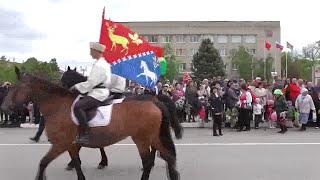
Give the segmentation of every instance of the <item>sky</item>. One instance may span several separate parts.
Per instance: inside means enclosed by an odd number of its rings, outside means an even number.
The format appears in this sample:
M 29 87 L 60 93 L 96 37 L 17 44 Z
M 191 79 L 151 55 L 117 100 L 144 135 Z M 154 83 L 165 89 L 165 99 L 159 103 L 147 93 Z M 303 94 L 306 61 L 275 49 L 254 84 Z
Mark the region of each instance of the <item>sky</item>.
M 314 0 L 293 0 L 289 1 L 279 0 L 220 0 L 216 1 L 210 0 L 199 0 L 195 1 L 179 0 L 163 0 L 159 1 L 149 0 L 0 0 L 0 56 L 14 57 L 17 62 L 21 62 L 30 57 L 35 57 L 39 60 L 44 61 L 48 61 L 53 58 L 56 58 L 61 69 L 64 69 L 67 65 L 76 66 L 93 64 L 89 53 L 89 42 L 99 40 L 102 8 L 106 6 L 106 18 L 116 21 L 227 21 L 280 21 L 281 25 L 281 42 L 284 46 L 287 40 L 298 50 L 310 43 L 320 40 L 320 24 L 318 23 L 320 19 L 319 9 L 320 1 Z

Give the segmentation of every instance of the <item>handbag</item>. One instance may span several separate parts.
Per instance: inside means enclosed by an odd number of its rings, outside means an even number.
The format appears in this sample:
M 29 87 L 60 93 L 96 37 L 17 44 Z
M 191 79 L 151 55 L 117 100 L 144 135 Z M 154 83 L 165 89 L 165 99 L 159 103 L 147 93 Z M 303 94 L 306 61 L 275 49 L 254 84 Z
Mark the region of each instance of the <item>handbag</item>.
M 316 122 L 317 120 L 317 115 L 315 109 L 312 114 L 312 118 L 313 122 Z

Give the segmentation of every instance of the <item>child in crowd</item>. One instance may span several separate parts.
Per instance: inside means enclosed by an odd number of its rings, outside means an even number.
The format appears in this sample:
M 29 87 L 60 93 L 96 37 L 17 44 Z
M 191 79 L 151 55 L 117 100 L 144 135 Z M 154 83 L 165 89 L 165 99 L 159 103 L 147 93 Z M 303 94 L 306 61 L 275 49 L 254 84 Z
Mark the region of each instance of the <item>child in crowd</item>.
M 273 100 L 269 100 L 267 101 L 266 114 L 266 118 L 269 124 L 269 128 L 273 128 L 271 129 L 275 128 L 273 124 L 275 123 L 273 122 L 277 120 L 273 118 L 272 119 L 272 114 L 276 114 L 274 110 L 273 112 L 274 102 Z M 272 120 L 273 119 L 275 120 Z
M 254 121 L 255 123 L 255 129 L 259 129 L 259 123 L 263 121 L 262 120 L 263 106 L 261 105 L 261 101 L 258 97 L 256 100 L 256 102 L 253 106 Z

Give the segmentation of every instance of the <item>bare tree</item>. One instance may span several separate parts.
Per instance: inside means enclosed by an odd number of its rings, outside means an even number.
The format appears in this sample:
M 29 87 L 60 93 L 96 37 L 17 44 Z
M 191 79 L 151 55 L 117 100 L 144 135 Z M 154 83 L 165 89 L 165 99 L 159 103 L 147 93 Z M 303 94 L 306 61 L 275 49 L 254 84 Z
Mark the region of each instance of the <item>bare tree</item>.
M 316 42 L 308 45 L 308 46 L 303 48 L 303 54 L 305 58 L 311 60 L 313 64 L 312 67 L 312 81 L 315 82 L 315 69 L 316 59 L 317 61 L 320 57 L 320 40 Z
M 310 44 L 307 46 L 303 48 L 303 53 L 304 57 L 313 61 L 314 61 L 320 58 L 320 40 L 314 43 Z

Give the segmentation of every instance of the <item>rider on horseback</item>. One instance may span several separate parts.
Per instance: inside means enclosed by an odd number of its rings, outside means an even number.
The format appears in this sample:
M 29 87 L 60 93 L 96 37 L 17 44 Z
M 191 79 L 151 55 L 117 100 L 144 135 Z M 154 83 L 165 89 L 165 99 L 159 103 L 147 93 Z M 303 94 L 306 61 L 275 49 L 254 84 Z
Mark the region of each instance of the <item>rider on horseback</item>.
M 86 111 L 99 106 L 109 97 L 110 93 L 108 88 L 111 82 L 111 69 L 110 65 L 103 57 L 103 53 L 106 47 L 100 43 L 92 42 L 90 44 L 90 54 L 96 62 L 94 63 L 89 76 L 88 77 L 87 81 L 76 84 L 70 89 L 76 89 L 82 94 L 87 94 L 85 96 L 75 103 L 74 108 L 74 113 L 79 122 L 80 129 L 80 133 L 75 142 L 79 144 L 89 144 L 89 136 L 87 131 L 88 127 L 87 123 L 88 121 Z

